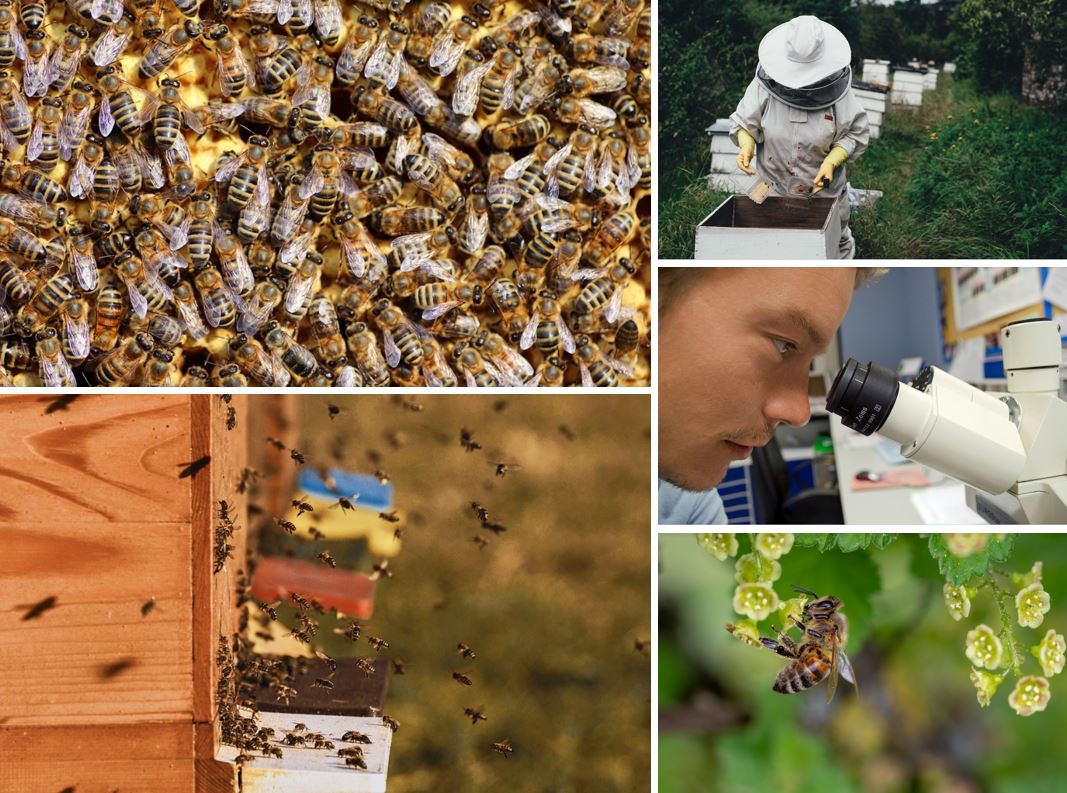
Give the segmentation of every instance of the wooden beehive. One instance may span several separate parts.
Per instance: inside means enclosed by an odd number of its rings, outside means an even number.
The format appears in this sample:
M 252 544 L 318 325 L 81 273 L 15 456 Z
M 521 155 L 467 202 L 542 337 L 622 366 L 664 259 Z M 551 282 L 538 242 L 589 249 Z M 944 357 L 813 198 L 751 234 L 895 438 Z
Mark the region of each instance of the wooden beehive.
M 838 211 L 838 199 L 822 198 L 807 199 L 771 196 L 758 205 L 746 196 L 731 196 L 703 220 L 696 230 L 695 259 L 836 259 L 838 254 L 841 226 Z
M 249 435 L 268 427 L 285 438 L 285 416 L 293 432 L 293 404 L 263 396 L 252 398 L 236 394 L 228 405 L 218 395 L 84 395 L 52 413 L 55 396 L 8 396 L 2 400 L 6 452 L 0 467 L 0 521 L 3 525 L 4 550 L 0 557 L 0 654 L 5 676 L 0 693 L 0 791 L 53 793 L 72 786 L 80 793 L 115 790 L 160 793 L 211 793 L 236 790 L 236 766 L 214 760 L 220 746 L 215 693 L 218 673 L 214 659 L 218 638 L 236 631 L 235 582 L 246 555 L 247 498 L 237 493 L 237 479 L 250 458 Z M 224 497 L 231 505 L 239 529 L 232 538 L 233 556 L 219 573 L 213 573 L 215 504 Z M 30 620 L 22 619 L 30 605 L 55 596 L 55 607 Z M 185 465 L 209 455 L 211 461 L 195 475 L 178 478 Z M 227 413 L 234 408 L 237 426 L 227 430 Z M 260 456 L 263 443 L 255 443 L 250 454 Z M 141 608 L 151 600 L 155 606 L 144 615 Z M 253 460 L 266 468 L 270 460 Z

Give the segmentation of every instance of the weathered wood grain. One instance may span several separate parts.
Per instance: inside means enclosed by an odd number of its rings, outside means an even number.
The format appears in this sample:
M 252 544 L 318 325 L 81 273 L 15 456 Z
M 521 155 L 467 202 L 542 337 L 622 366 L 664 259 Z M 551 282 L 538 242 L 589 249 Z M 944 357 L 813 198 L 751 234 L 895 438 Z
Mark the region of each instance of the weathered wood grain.
M 0 397 L 5 444 L 0 466 L 0 525 L 47 521 L 65 525 L 84 525 L 104 522 L 151 523 L 186 521 L 190 518 L 190 480 L 177 478 L 182 465 L 190 461 L 189 401 L 187 396 L 147 395 L 112 396 L 83 395 L 58 412 L 44 413 L 55 398 L 50 396 L 19 395 Z
M 100 726 L 0 727 L 0 789 L 6 793 L 54 793 L 73 786 L 77 793 L 110 793 L 115 790 L 132 793 L 194 793 L 193 727 L 191 723 L 155 723 L 149 724 Z
M 65 521 L 42 523 L 43 513 L 34 522 L 0 527 L 5 551 L 0 554 L 0 664 L 6 679 L 17 684 L 0 686 L 0 719 L 7 717 L 7 725 L 131 723 L 139 721 L 192 720 L 192 657 L 190 593 L 190 527 L 188 523 L 118 523 L 106 526 Z M 54 595 L 57 605 L 32 620 L 22 620 L 29 606 Z M 143 604 L 154 597 L 156 606 L 145 616 L 140 612 Z

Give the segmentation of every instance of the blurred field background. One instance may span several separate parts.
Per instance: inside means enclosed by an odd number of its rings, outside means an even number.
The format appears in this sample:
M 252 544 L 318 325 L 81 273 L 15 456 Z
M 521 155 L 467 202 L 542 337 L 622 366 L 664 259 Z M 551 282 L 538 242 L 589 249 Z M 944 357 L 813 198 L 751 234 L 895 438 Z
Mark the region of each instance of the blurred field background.
M 651 569 L 649 527 L 650 418 L 648 396 L 367 396 L 302 398 L 303 451 L 310 465 L 329 464 L 369 474 L 383 469 L 395 484 L 395 502 L 403 517 L 403 551 L 388 565 L 394 577 L 379 581 L 373 619 L 361 622 L 364 634 L 384 637 L 391 646 L 382 654 L 404 660 L 405 673 L 391 679 L 386 712 L 400 722 L 390 758 L 390 793 L 429 791 L 627 792 L 650 789 L 649 657 L 634 651 L 634 639 L 649 639 L 648 576 Z M 353 645 L 332 632 L 328 618 L 319 630 L 320 647 L 336 658 L 371 654 L 364 638 Z M 507 531 L 498 537 L 482 529 L 469 504 L 482 502 Z M 508 738 L 516 751 L 507 759 L 490 751 L 488 743 Z M 482 449 L 469 454 L 459 443 L 461 427 L 469 429 Z M 488 720 L 472 726 L 463 708 L 481 706 Z M 492 461 L 515 462 L 521 467 L 497 478 Z M 457 641 L 469 644 L 478 657 L 467 661 L 456 652 Z M 468 688 L 450 679 L 452 671 L 466 672 L 475 683 Z M 478 533 L 491 541 L 483 551 L 471 539 Z M 293 611 L 279 608 L 279 617 L 292 623 Z M 328 403 L 342 411 L 331 421 Z M 343 549 L 333 554 L 344 567 Z M 370 573 L 370 559 L 357 568 Z
M 877 2 L 846 0 L 796 0 L 694 4 L 683 0 L 664 0 L 660 5 L 659 153 L 661 165 L 659 258 L 682 259 L 692 257 L 695 226 L 728 195 L 706 188 L 710 159 L 707 126 L 731 114 L 756 70 L 758 42 L 769 29 L 800 14 L 812 14 L 838 27 L 851 42 L 854 76 L 859 80 L 863 58 L 880 58 L 903 64 L 912 58 L 957 63 L 955 76 L 940 75 L 936 92 L 927 92 L 917 113 L 895 108 L 886 113 L 882 135 L 857 162 L 849 164 L 849 182 L 856 188 L 884 190 L 885 196 L 871 209 L 852 210 L 858 258 L 1057 258 L 1067 255 L 1067 141 L 1061 133 L 1067 113 L 1067 93 L 1062 76 L 1067 57 L 1067 0 L 960 0 Z M 1026 105 L 1020 96 L 1026 66 L 1039 76 L 1060 76 L 1058 98 L 1039 108 Z
M 733 559 L 721 562 L 698 547 L 694 534 L 659 536 L 659 791 L 668 793 L 1058 793 L 1067 790 L 1063 727 L 1067 720 L 1067 677 L 1050 677 L 1052 697 L 1045 711 L 1022 718 L 1009 707 L 1007 699 L 1015 680 L 1009 673 L 987 709 L 980 708 L 969 676 L 971 665 L 964 653 L 967 631 L 982 621 L 999 630 L 1000 620 L 989 592 L 979 592 L 966 619 L 954 623 L 944 603 L 941 577 L 922 537 L 904 534 L 883 550 L 831 551 L 795 547 L 779 560 L 784 571 L 774 587 L 780 598 L 791 597 L 790 583 L 840 597 L 850 625 L 848 652 L 858 676 L 859 696 L 842 680 L 833 703 L 827 707 L 825 685 L 788 697 L 771 691 L 775 676 L 787 661 L 770 651 L 741 643 L 723 628 L 740 618 L 730 606 L 735 585 Z M 1027 571 L 1035 560 L 1044 562 L 1043 583 L 1053 606 L 1038 629 L 1013 627 L 1027 652 L 1050 629 L 1067 632 L 1067 535 L 1017 535 L 1013 555 L 999 568 Z M 1042 674 L 1035 659 L 1026 654 L 1024 674 Z M 747 539 L 741 535 L 741 553 L 748 552 Z

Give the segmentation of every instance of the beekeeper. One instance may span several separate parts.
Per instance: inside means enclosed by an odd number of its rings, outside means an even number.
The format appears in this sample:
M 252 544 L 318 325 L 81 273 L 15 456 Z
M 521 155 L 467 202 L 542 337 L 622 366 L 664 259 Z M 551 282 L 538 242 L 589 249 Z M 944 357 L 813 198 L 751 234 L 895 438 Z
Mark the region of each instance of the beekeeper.
M 757 174 L 772 187 L 771 195 L 789 196 L 818 194 L 834 197 L 846 194 L 839 203 L 841 219 L 839 258 L 853 259 L 856 247 L 848 225 L 847 174 L 846 162 L 855 160 L 868 148 L 869 126 L 865 110 L 851 89 L 851 47 L 841 31 L 814 16 L 799 16 L 769 31 L 760 43 L 757 72 L 731 117 L 731 138 L 740 148 L 737 164 L 746 173 Z

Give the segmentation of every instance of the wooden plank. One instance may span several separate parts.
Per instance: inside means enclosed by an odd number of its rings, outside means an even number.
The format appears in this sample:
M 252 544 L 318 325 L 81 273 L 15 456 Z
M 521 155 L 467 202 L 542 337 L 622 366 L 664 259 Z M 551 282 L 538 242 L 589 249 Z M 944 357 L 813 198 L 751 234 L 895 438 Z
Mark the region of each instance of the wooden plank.
M 45 411 L 56 397 L 26 395 L 3 398 L 5 448 L 0 467 L 0 524 L 19 524 L 47 520 L 58 525 L 80 525 L 117 522 L 171 523 L 190 519 L 189 481 L 177 478 L 182 463 L 190 461 L 189 404 L 186 396 L 140 395 L 117 397 L 83 394 L 61 410 L 46 415 Z
M 237 769 L 235 765 L 215 759 L 216 746 L 215 741 L 215 731 L 212 724 L 194 724 L 196 793 L 235 793 L 239 788 Z
M 90 724 L 191 720 L 192 696 L 189 525 L 185 523 L 126 523 L 81 525 L 72 521 L 39 522 L 47 513 L 40 513 L 35 521 L 4 528 L 5 550 L 0 557 L 0 663 L 9 682 L 0 692 L 0 718 L 7 717 L 7 725 Z M 55 596 L 55 607 L 28 621 L 22 619 L 30 605 Z M 142 605 L 154 597 L 156 607 L 142 616 Z
M 151 791 L 155 793 L 194 793 L 193 735 L 192 724 L 158 723 L 100 726 L 0 727 L 0 790 L 22 793 L 53 793 L 73 786 L 78 793 L 110 793 L 114 791 Z M 19 762 L 8 762 L 13 757 L 19 758 Z
M 289 394 L 256 395 L 254 403 L 254 409 L 248 412 L 249 452 L 249 464 L 271 480 L 271 488 L 260 487 L 256 500 L 267 516 L 281 516 L 288 507 L 288 494 L 292 492 L 298 472 L 288 452 L 279 450 L 266 441 L 267 437 L 278 438 L 289 448 L 300 448 L 300 403 L 296 396 Z

